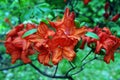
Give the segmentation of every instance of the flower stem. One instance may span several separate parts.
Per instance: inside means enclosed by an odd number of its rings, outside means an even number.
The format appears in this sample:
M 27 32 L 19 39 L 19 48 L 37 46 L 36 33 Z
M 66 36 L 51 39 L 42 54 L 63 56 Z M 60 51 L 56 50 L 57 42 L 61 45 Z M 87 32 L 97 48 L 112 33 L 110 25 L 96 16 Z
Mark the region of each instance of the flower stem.
M 91 54 L 92 50 L 80 61 L 82 62 Z

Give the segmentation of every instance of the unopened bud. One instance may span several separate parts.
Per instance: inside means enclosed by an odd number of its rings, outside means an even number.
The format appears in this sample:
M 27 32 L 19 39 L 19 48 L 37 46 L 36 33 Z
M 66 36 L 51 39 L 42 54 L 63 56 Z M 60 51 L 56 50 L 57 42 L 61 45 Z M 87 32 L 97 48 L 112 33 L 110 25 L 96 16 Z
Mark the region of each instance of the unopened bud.
M 116 14 L 116 15 L 112 17 L 111 21 L 115 22 L 120 18 L 120 14 Z

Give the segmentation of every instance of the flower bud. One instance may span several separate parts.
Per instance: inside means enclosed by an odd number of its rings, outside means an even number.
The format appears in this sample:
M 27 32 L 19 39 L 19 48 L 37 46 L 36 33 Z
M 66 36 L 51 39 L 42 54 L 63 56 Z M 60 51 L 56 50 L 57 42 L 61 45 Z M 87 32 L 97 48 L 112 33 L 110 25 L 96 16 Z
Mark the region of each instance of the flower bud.
M 120 18 L 120 14 L 116 14 L 116 15 L 112 17 L 111 21 L 115 22 Z

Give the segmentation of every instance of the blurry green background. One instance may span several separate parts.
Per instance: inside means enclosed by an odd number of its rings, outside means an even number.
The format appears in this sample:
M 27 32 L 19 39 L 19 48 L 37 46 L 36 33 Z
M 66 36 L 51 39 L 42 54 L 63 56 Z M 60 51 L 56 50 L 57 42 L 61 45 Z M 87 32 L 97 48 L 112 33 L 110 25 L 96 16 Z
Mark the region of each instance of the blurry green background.
M 25 23 L 29 22 L 38 24 L 39 22 L 44 20 L 45 22 L 46 18 L 47 18 L 53 21 L 59 16 L 61 18 L 63 15 L 65 8 L 68 7 L 73 11 L 76 13 L 76 20 L 78 21 L 78 25 L 81 26 L 85 25 L 91 27 L 93 27 L 99 24 L 100 26 L 101 27 L 108 26 L 111 30 L 118 37 L 120 37 L 120 18 L 117 22 L 113 22 L 104 19 L 103 14 L 105 13 L 104 8 L 104 7 L 106 0 L 91 0 L 91 1 L 88 5 L 84 5 L 83 0 L 66 0 L 66 2 L 63 1 L 65 0 L 0 0 L 0 40 L 4 40 L 7 33 L 11 28 L 10 29 L 10 24 L 4 21 L 7 19 L 10 21 L 13 26 L 15 26 L 21 23 Z M 84 70 L 78 74 L 71 76 L 75 79 L 73 80 L 120 80 L 120 54 L 116 52 L 115 57 L 115 61 L 110 63 L 111 64 L 106 64 L 106 63 L 100 60 L 95 60 L 87 64 L 86 65 Z M 0 71 L 0 80 L 63 80 L 61 79 L 54 79 L 46 77 L 41 74 L 40 74 L 33 68 L 28 64 L 20 66 L 12 69 L 4 70 Z M 21 64 L 23 63 L 21 61 L 17 61 L 17 63 L 15 64 L 11 64 L 10 61 L 10 56 L 7 54 L 6 53 L 5 48 L 3 43 L 0 43 L 0 70 L 6 68 L 7 68 Z M 70 65 L 68 61 L 64 60 L 63 59 L 59 65 L 58 71 L 58 75 L 61 74 L 65 74 L 65 73 L 70 67 Z M 77 70 L 78 70 L 81 64 L 80 60 L 91 50 L 87 47 L 86 46 L 85 50 L 81 50 L 79 49 L 77 53 L 79 58 L 74 64 L 78 66 Z M 120 5 L 119 7 L 120 1 L 118 0 L 107 0 L 110 1 L 112 7 L 113 7 L 111 16 L 110 17 L 110 18 L 114 15 L 118 13 L 120 13 Z M 53 74 L 53 71 L 55 67 L 49 68 L 50 67 L 46 67 L 41 64 L 36 60 L 33 63 L 39 68 L 43 71 L 47 72 L 49 74 Z M 35 60 L 37 55 L 33 55 L 35 56 L 31 56 L 31 59 Z M 88 60 L 92 58 L 92 54 L 91 56 L 89 56 Z

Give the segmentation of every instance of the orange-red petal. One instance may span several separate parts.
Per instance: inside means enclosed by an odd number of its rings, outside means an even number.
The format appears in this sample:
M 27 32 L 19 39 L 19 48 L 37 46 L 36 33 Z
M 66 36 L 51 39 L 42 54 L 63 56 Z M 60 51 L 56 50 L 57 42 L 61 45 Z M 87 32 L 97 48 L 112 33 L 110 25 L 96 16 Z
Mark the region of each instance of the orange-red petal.
M 61 61 L 62 57 L 62 52 L 63 52 L 61 48 L 56 48 L 53 53 L 52 57 L 52 61 L 54 65 L 56 65 L 60 62 L 58 61 Z

